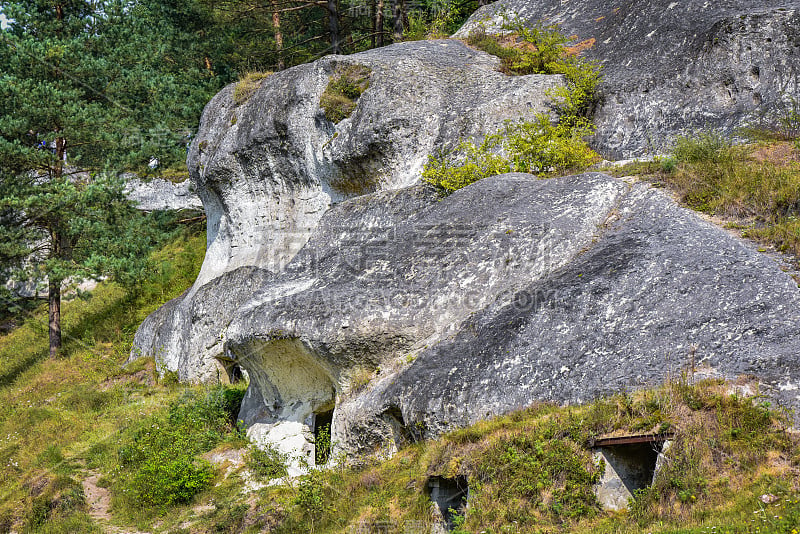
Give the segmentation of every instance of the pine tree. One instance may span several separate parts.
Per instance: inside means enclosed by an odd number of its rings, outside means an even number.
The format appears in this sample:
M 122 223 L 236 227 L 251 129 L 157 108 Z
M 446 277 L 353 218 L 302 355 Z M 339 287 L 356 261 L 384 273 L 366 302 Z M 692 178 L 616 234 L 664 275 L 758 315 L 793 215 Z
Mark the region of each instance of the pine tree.
M 50 356 L 55 357 L 61 345 L 60 290 L 65 279 L 110 276 L 129 282 L 144 274 L 147 252 L 157 237 L 155 229 L 144 225 L 124 197 L 121 171 L 144 166 L 149 159 L 175 160 L 185 156 L 185 137 L 199 119 L 199 110 L 221 81 L 211 72 L 209 56 L 198 65 L 174 65 L 167 61 L 171 54 L 179 60 L 188 60 L 184 52 L 169 47 L 181 32 L 175 27 L 167 29 L 143 1 L 138 4 L 97 0 L 30 0 L 0 3 L 0 8 L 11 24 L 0 32 L 0 55 L 0 264 L 9 276 L 48 279 Z

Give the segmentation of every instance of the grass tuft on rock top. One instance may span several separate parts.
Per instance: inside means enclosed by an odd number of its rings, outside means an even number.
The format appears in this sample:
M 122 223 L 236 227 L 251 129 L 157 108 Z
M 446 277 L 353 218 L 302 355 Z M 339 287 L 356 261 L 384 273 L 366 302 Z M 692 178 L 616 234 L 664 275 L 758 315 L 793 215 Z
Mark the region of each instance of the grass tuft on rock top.
M 324 112 L 327 119 L 334 123 L 340 122 L 351 115 L 355 109 L 359 98 L 369 86 L 372 70 L 362 65 L 352 65 L 338 64 L 335 68 L 323 93 L 320 98 L 320 106 Z
M 657 184 L 665 185 L 675 192 L 680 202 L 693 209 L 720 218 L 731 228 L 739 230 L 742 235 L 773 246 L 779 250 L 800 256 L 800 149 L 790 141 L 764 141 L 736 146 L 726 137 L 716 132 L 701 132 L 676 139 L 672 156 L 658 162 L 637 164 L 619 169 L 616 174 L 638 174 Z
M 239 79 L 234 87 L 233 98 L 235 105 L 239 106 L 247 102 L 261 85 L 264 79 L 274 73 L 267 71 L 268 72 L 248 71 Z

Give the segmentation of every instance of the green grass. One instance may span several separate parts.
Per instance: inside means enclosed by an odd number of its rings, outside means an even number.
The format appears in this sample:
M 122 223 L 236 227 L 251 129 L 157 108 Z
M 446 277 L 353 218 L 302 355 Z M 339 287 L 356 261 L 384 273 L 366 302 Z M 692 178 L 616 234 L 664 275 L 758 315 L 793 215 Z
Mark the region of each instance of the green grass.
M 272 524 L 275 532 L 340 533 L 359 528 L 421 529 L 426 533 L 432 525 L 425 485 L 429 476 L 467 476 L 470 486 L 470 501 L 460 532 L 524 533 L 559 532 L 712 532 L 756 532 L 751 519 L 764 517 L 759 532 L 788 532 L 800 516 L 800 487 L 797 482 L 800 465 L 797 437 L 785 432 L 786 419 L 760 398 L 747 399 L 728 394 L 728 385 L 714 380 L 693 385 L 678 381 L 651 390 L 614 396 L 585 406 L 564 408 L 541 404 L 449 433 L 438 440 L 409 445 L 389 460 L 367 459 L 357 468 L 336 468 L 307 475 L 294 487 L 276 487 L 262 490 L 254 507 L 272 511 L 264 521 Z M 591 488 L 601 472 L 592 460 L 588 442 L 597 435 L 666 430 L 676 433 L 669 467 L 662 471 L 653 488 L 639 495 L 630 513 L 610 513 L 600 510 Z M 764 505 L 758 498 L 767 492 L 779 498 L 772 505 Z
M 46 307 L 39 307 L 17 328 L 0 338 L 0 525 L 10 525 L 36 532 L 93 532 L 82 495 L 76 488 L 89 465 L 90 452 L 104 450 L 110 456 L 119 432 L 141 417 L 160 410 L 178 393 L 174 390 L 148 384 L 154 382 L 152 363 L 142 362 L 125 371 L 120 366 L 128 357 L 134 331 L 144 318 L 164 302 L 177 296 L 194 281 L 204 254 L 205 244 L 203 228 L 199 227 L 177 238 L 154 256 L 159 269 L 136 291 L 129 291 L 111 283 L 100 284 L 88 300 L 76 299 L 63 303 L 64 347 L 60 359 L 50 360 L 47 356 Z
M 320 106 L 328 120 L 334 123 L 340 122 L 351 115 L 355 109 L 359 98 L 369 86 L 372 69 L 361 65 L 337 65 L 325 89 L 320 98 Z
M 613 170 L 615 175 L 640 175 L 660 186 L 666 186 L 676 194 L 680 202 L 693 209 L 719 218 L 730 227 L 740 230 L 744 236 L 775 247 L 779 250 L 800 256 L 800 152 L 800 148 L 788 141 L 765 141 L 744 145 L 733 145 L 725 138 L 713 132 L 678 138 L 672 157 L 657 162 L 637 163 Z

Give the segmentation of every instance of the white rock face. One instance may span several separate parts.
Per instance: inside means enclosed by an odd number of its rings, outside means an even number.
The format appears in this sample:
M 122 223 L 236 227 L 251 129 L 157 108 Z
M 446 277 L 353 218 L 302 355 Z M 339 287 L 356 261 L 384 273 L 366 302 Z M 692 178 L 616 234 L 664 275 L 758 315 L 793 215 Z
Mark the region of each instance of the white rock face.
M 178 183 L 174 183 L 163 179 L 157 178 L 147 181 L 132 177 L 126 180 L 125 195 L 136 204 L 137 208 L 144 211 L 169 210 L 203 210 L 203 205 L 194 190 L 194 185 L 188 180 Z
M 482 137 L 499 129 L 505 120 L 526 117 L 547 110 L 545 90 L 561 85 L 561 76 L 508 77 L 496 71 L 498 59 L 471 49 L 457 41 L 425 41 L 395 45 L 350 56 L 331 56 L 269 76 L 247 102 L 237 106 L 233 99 L 234 85 L 227 87 L 208 104 L 187 162 L 209 217 L 207 256 L 195 287 L 240 266 L 253 266 L 277 272 L 298 252 L 331 204 L 353 196 L 379 190 L 400 188 L 417 182 L 427 157 L 436 150 L 454 146 L 463 137 Z M 326 119 L 318 103 L 336 65 L 364 65 L 372 69 L 370 85 L 352 116 L 335 125 Z
M 329 206 L 345 199 L 375 191 L 397 189 L 417 182 L 428 156 L 438 150 L 453 148 L 464 138 L 481 138 L 502 128 L 504 121 L 529 117 L 549 109 L 547 90 L 563 85 L 563 77 L 541 75 L 510 77 L 496 71 L 500 60 L 453 40 L 402 43 L 349 56 L 332 56 L 270 75 L 246 102 L 234 102 L 235 83 L 227 87 L 208 104 L 188 157 L 189 174 L 203 203 L 208 219 L 207 252 L 201 271 L 190 292 L 149 317 L 137 333 L 132 356 L 154 355 L 162 367 L 179 373 L 183 380 L 212 380 L 225 373 L 224 352 L 220 339 L 235 307 L 246 298 L 245 291 L 210 288 L 213 280 L 220 287 L 229 287 L 229 282 L 219 284 L 219 277 L 246 267 L 253 278 L 248 286 L 254 292 L 260 283 L 282 269 L 306 243 Z M 337 65 L 362 65 L 371 69 L 370 84 L 350 117 L 334 125 L 319 107 L 320 99 Z M 198 301 L 196 293 L 206 286 L 205 302 Z
M 309 467 L 314 467 L 315 449 L 313 443 L 313 433 L 309 426 L 296 421 L 283 421 L 271 424 L 258 423 L 248 427 L 247 438 L 256 443 L 268 444 L 287 458 L 287 476 L 292 477 L 305 473 Z

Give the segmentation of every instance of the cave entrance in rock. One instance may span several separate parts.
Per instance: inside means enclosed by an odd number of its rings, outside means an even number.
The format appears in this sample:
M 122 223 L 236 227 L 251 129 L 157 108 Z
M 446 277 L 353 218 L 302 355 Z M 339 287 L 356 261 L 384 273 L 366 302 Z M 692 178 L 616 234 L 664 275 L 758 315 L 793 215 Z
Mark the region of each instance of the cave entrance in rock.
M 314 413 L 314 421 L 313 428 L 315 452 L 314 456 L 316 465 L 322 465 L 328 462 L 330 458 L 332 443 L 332 426 L 334 411 L 331 409 Z
M 228 370 L 229 380 L 231 384 L 235 384 L 241 381 L 245 377 L 241 368 L 238 364 L 233 364 Z
M 235 384 L 246 378 L 245 377 L 245 371 L 237 361 L 230 354 L 215 356 L 218 364 L 218 380 L 222 383 L 226 377 L 228 382 L 226 383 Z M 224 377 L 220 375 L 224 371 Z
M 469 490 L 467 477 L 463 476 L 458 476 L 451 478 L 437 476 L 433 476 L 428 479 L 427 486 L 430 494 L 430 498 L 437 506 L 445 522 L 448 532 L 454 528 L 454 518 L 465 515 L 465 509 L 469 494 Z

